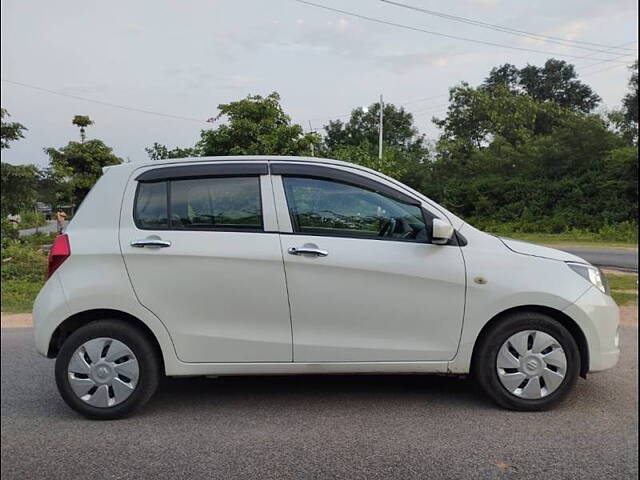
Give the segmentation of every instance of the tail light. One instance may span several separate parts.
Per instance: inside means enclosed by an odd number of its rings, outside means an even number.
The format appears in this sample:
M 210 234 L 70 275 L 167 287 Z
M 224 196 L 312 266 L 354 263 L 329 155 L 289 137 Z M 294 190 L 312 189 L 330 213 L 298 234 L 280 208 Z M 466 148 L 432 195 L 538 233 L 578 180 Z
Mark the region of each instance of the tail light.
M 62 234 L 57 236 L 54 240 L 48 256 L 48 267 L 47 278 L 49 278 L 62 264 L 71 254 L 70 246 L 68 236 L 67 234 Z

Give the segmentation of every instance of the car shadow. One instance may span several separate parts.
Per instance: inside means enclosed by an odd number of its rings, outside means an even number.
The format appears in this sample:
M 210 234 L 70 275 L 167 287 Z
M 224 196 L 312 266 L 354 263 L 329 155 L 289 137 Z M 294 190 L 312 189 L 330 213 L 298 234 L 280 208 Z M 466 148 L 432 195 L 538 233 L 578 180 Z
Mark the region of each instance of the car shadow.
M 165 378 L 144 412 L 150 413 L 155 411 L 180 409 L 186 406 L 192 411 L 202 407 L 207 408 L 214 404 L 228 408 L 255 408 L 257 402 L 263 407 L 274 406 L 295 410 L 300 408 L 308 409 L 314 407 L 342 409 L 349 408 L 373 408 L 394 405 L 418 406 L 422 405 L 472 408 L 496 409 L 475 383 L 466 378 L 431 375 L 292 375 L 288 376 L 262 376 Z

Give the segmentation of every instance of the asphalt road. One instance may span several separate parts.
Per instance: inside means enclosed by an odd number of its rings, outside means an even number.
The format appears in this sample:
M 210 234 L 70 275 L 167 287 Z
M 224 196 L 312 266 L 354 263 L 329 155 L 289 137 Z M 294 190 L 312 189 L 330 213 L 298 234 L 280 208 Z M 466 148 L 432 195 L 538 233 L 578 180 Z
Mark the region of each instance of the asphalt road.
M 167 380 L 145 409 L 127 420 L 107 422 L 87 421 L 68 409 L 55 390 L 52 361 L 42 358 L 34 350 L 31 329 L 2 329 L 1 428 L 1 475 L 3 479 L 168 478 L 388 479 L 435 478 L 638 478 L 637 327 L 624 327 L 622 333 L 623 356 L 617 368 L 579 381 L 569 399 L 553 411 L 537 413 L 510 412 L 495 407 L 466 380 L 433 376 L 239 377 L 235 378 Z
M 600 249 L 577 247 L 554 247 L 556 248 L 576 255 L 588 261 L 594 265 L 601 267 L 614 268 L 638 272 L 638 249 Z
M 37 231 L 41 233 L 52 233 L 56 232 L 57 228 L 57 222 L 54 220 L 48 220 L 46 225 L 38 227 Z M 32 235 L 36 233 L 36 228 L 31 228 L 27 229 L 19 229 L 19 236 L 23 236 Z

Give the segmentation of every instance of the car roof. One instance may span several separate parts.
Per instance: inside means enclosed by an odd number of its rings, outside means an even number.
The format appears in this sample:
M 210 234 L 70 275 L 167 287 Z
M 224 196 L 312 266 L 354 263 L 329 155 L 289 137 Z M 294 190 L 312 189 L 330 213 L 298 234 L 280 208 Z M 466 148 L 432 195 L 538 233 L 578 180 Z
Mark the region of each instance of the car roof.
M 295 156 L 261 155 L 246 155 L 244 156 L 213 156 L 193 157 L 175 158 L 154 160 L 148 159 L 141 161 L 130 162 L 117 165 L 103 167 L 103 172 L 111 168 L 129 168 L 133 169 L 148 166 L 187 163 L 210 162 L 238 162 L 245 161 L 252 162 L 267 161 L 290 162 L 306 162 L 327 163 L 335 165 L 353 166 L 352 163 L 332 159 L 317 157 Z

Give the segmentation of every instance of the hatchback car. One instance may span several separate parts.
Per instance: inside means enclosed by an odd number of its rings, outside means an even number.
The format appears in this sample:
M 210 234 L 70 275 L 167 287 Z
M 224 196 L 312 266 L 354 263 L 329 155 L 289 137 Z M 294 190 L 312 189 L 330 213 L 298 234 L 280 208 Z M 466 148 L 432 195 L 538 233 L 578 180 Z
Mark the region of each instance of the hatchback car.
M 579 376 L 613 367 L 618 359 L 618 311 L 601 272 L 584 260 L 564 252 L 482 233 L 427 197 L 393 179 L 357 165 L 317 158 L 255 156 L 176 159 L 107 167 L 62 235 L 56 238 L 49 256 L 49 277 L 34 305 L 35 342 L 40 353 L 56 360 L 55 373 L 58 389 L 69 406 L 87 417 L 105 419 L 121 417 L 146 404 L 162 376 L 399 373 L 472 374 L 490 397 L 503 407 L 520 410 L 542 410 L 564 398 Z

